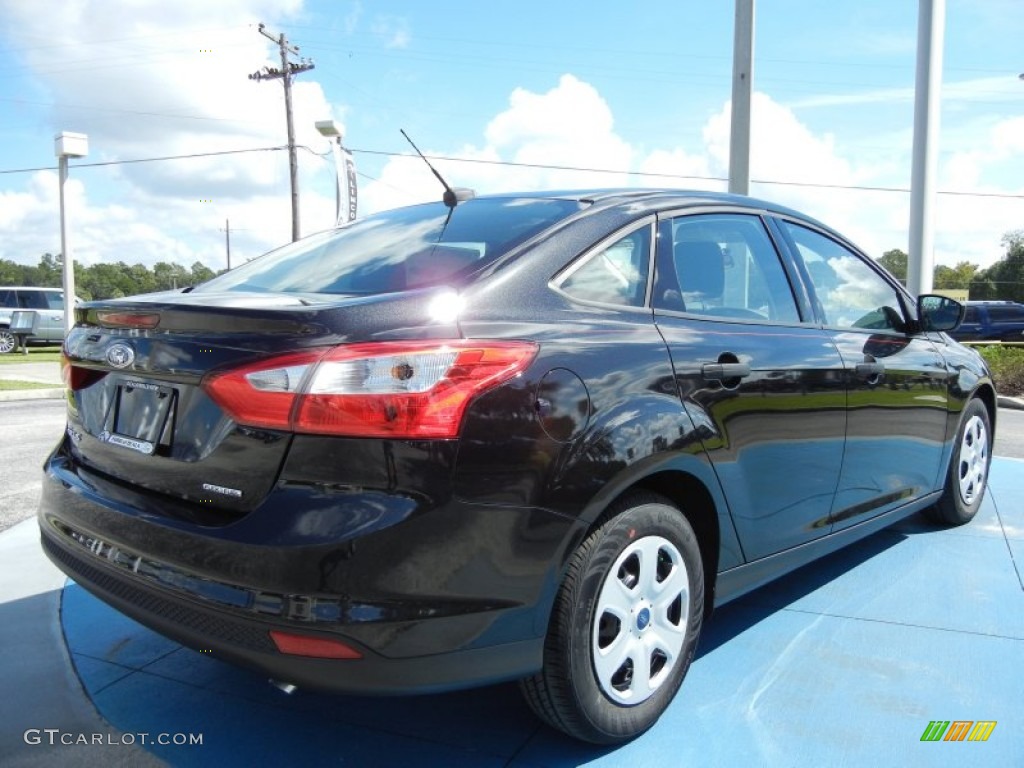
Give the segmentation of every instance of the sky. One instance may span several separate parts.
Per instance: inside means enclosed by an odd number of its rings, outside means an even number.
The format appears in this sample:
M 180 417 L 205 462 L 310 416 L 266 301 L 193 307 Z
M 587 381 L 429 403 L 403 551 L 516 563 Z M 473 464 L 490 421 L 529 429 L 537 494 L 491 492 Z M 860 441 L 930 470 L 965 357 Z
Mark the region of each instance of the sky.
M 61 248 L 54 136 L 63 130 L 88 134 L 88 157 L 71 160 L 66 192 L 71 250 L 76 261 L 227 265 L 226 228 L 234 266 L 291 239 L 291 218 L 283 88 L 280 80 L 250 81 L 249 74 L 280 64 L 277 46 L 257 29 L 284 36 L 316 67 L 295 77 L 293 90 L 302 234 L 311 234 L 333 225 L 335 176 L 328 141 L 316 132 L 313 122 L 330 118 L 342 125 L 358 170 L 359 215 L 440 197 L 441 187 L 399 132 L 404 128 L 452 186 L 473 188 L 478 194 L 542 189 L 651 186 L 723 190 L 727 189 L 734 2 L 719 0 L 421 2 L 410 0 L 0 0 L 0 52 L 8 74 L 0 80 L 0 257 L 28 265 Z M 797 208 L 840 230 L 875 258 L 893 247 L 907 251 L 918 5 L 914 0 L 760 0 L 756 7 L 750 194 Z M 986 267 L 1003 255 L 1002 235 L 1024 227 L 1024 6 L 1021 0 L 946 0 L 934 261 L 951 266 L 965 260 Z

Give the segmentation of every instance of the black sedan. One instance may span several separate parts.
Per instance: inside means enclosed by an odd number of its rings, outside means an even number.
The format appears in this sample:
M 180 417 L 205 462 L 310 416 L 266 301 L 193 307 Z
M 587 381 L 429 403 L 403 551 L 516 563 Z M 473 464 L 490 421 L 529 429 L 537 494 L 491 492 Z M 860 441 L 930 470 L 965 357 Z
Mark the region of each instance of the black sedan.
M 985 491 L 996 414 L 994 386 L 982 358 L 945 335 L 962 319 L 962 306 L 940 296 L 913 296 L 833 230 L 793 210 L 740 196 L 636 189 L 480 197 L 395 209 L 289 245 L 192 289 L 81 305 L 64 346 L 69 421 L 65 437 L 47 462 L 39 519 L 45 552 L 76 581 L 123 612 L 188 646 L 264 672 L 282 684 L 381 694 L 429 692 L 516 679 L 538 716 L 573 736 L 601 744 L 623 741 L 651 727 L 678 691 L 711 608 L 921 509 L 938 524 L 962 524 L 976 515 Z

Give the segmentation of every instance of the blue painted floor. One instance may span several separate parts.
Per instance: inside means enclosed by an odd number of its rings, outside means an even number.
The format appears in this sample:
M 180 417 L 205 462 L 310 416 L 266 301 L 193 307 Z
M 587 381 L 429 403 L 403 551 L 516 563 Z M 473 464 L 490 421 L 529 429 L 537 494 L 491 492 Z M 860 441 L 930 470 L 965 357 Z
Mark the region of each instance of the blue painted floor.
M 332 696 L 300 691 L 290 697 L 270 687 L 264 678 L 184 648 L 136 625 L 70 582 L 63 593 L 62 619 L 67 647 L 86 690 L 103 718 L 125 733 L 202 733 L 202 746 L 150 746 L 150 752 L 174 765 L 312 765 L 332 763 L 354 766 L 731 766 L 1024 766 L 1024 461 L 995 459 L 985 506 L 970 526 L 938 530 L 917 516 L 764 588 L 716 612 L 706 629 L 695 661 L 673 706 L 649 733 L 618 749 L 583 746 L 538 724 L 512 684 L 446 695 L 382 699 Z M 922 734 L 931 720 L 997 721 L 986 742 L 921 742 Z

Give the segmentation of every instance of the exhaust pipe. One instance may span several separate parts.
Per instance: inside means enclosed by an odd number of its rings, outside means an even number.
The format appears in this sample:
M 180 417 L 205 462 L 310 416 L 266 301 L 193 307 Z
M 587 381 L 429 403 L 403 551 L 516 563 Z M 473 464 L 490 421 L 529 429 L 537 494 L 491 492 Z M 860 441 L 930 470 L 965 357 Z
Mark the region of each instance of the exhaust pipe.
M 297 686 L 294 684 L 270 678 L 268 682 L 275 687 L 282 691 L 286 694 L 291 695 L 297 690 Z

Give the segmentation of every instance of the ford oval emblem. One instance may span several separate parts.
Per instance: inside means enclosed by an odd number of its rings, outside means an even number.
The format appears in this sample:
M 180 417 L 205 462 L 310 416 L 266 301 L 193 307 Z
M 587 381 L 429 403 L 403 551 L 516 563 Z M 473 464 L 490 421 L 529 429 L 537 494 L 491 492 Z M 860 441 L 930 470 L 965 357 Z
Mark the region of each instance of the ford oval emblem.
M 122 369 L 131 365 L 135 359 L 135 352 L 128 344 L 118 342 L 112 345 L 107 350 L 105 356 L 108 363 L 115 368 Z

